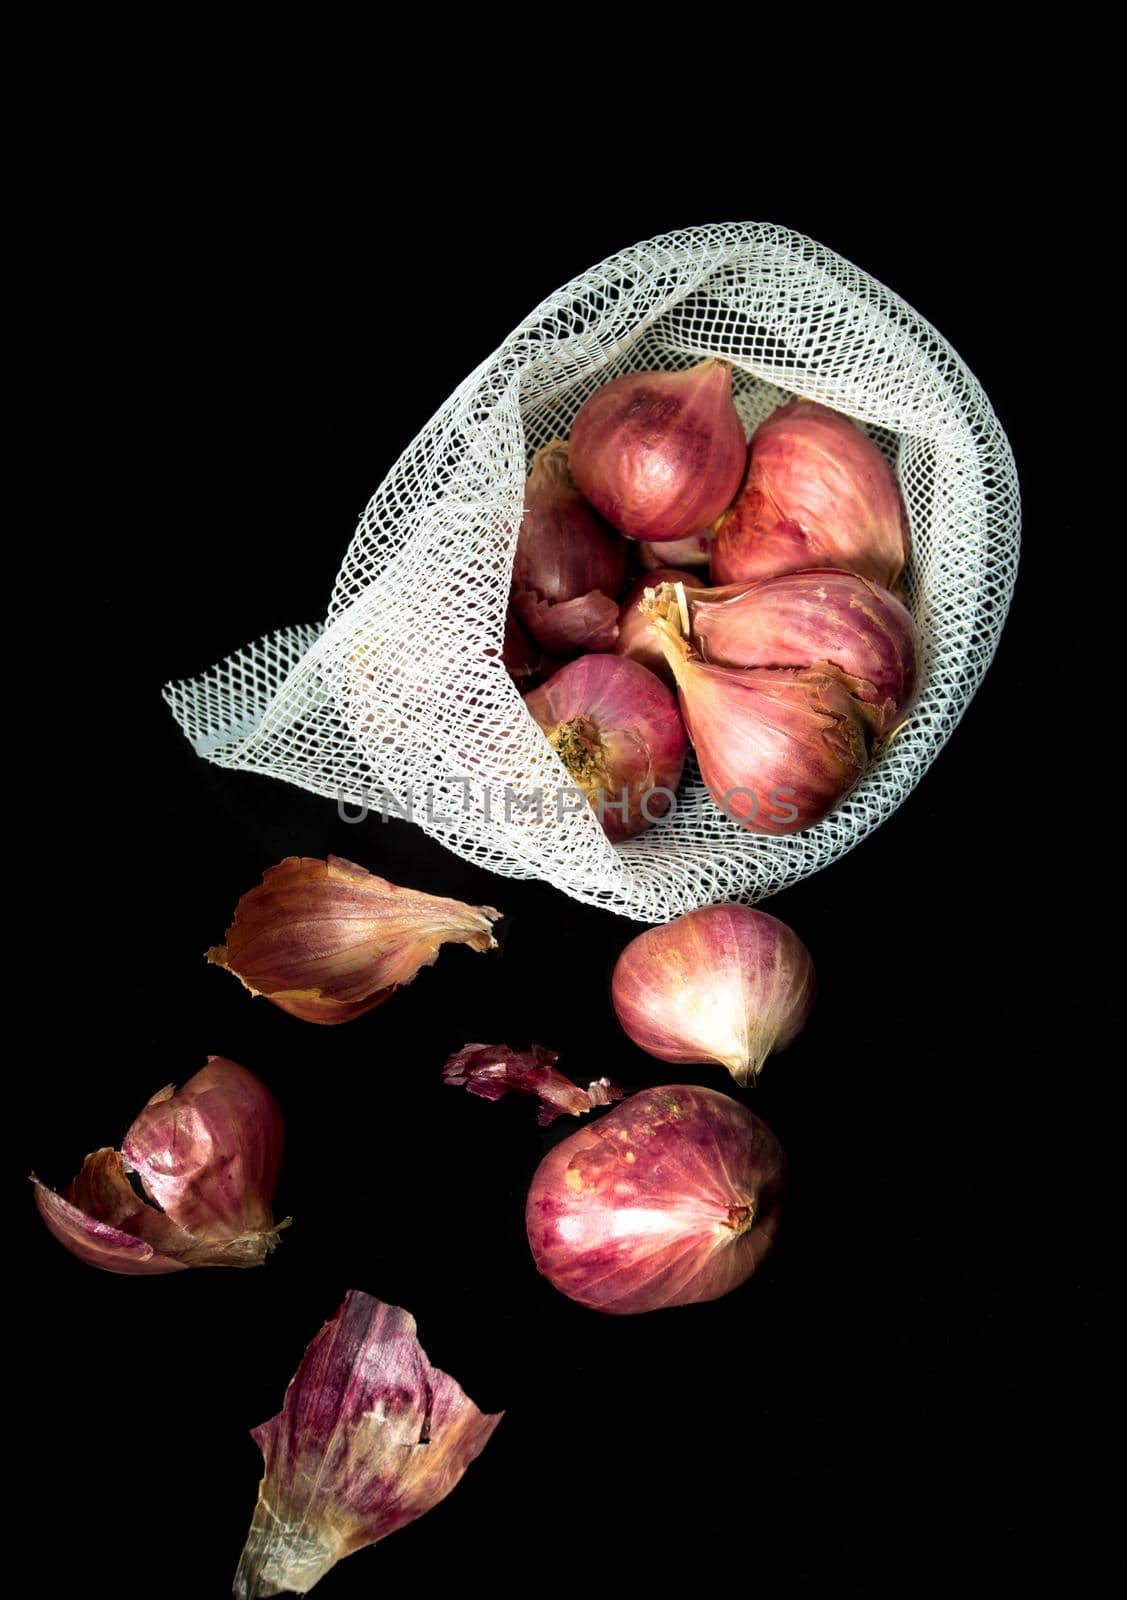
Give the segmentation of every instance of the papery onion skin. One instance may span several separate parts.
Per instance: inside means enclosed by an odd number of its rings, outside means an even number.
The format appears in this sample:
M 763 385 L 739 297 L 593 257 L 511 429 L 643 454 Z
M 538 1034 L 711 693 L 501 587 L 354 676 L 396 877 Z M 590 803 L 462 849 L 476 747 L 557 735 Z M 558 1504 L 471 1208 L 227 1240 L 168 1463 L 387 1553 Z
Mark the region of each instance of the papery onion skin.
M 738 904 L 719 904 L 692 911 L 663 926 L 647 929 L 624 947 L 612 977 L 612 1001 L 621 1026 L 635 1043 L 657 1059 L 679 1064 L 715 1062 L 727 1068 L 741 1088 L 755 1078 L 769 1054 L 784 1049 L 802 1029 L 813 1003 L 815 984 L 814 964 L 804 944 L 786 924 L 766 913 Z
M 680 583 L 687 589 L 701 588 L 701 579 L 686 571 L 661 567 L 639 578 L 627 593 L 620 609 L 615 653 L 636 661 L 669 685 L 673 686 L 673 674 L 660 644 L 653 632 L 650 619 L 640 608 L 646 589 L 662 585 Z
M 904 604 L 871 580 L 839 568 L 805 568 L 738 586 L 696 590 L 687 599 L 691 642 L 703 661 L 717 665 L 753 668 L 806 668 L 821 662 L 830 664 L 850 680 L 851 693 L 879 711 L 879 733 L 890 732 L 908 716 L 918 687 L 919 632 Z
M 699 1087 L 675 1085 L 643 1091 L 563 1141 L 543 1159 L 533 1179 L 526 1207 L 526 1228 L 536 1267 L 559 1291 L 589 1308 L 615 1314 L 632 1314 L 719 1298 L 744 1282 L 763 1259 L 778 1229 L 784 1185 L 784 1158 L 777 1140 L 763 1122 L 727 1096 Z
M 654 543 L 685 539 L 709 527 L 732 502 L 745 469 L 746 449 L 743 429 L 731 399 L 731 366 L 714 358 L 681 372 L 649 372 L 624 375 L 601 386 L 581 407 L 573 423 L 569 444 L 569 460 L 573 477 L 584 496 L 607 521 L 633 539 Z
M 585 794 L 609 838 L 614 842 L 637 835 L 667 811 L 681 774 L 687 747 L 685 729 L 673 693 L 650 672 L 636 662 L 610 654 L 592 654 L 567 664 L 543 685 L 524 696 L 526 706 L 569 771 L 574 785 Z M 625 814 L 621 810 L 623 789 L 626 793 Z
M 281 1412 L 251 1432 L 265 1460 L 256 1506 L 233 1586 L 235 1600 L 307 1592 L 340 1560 L 416 1520 L 447 1497 L 488 1442 L 503 1413 L 484 1415 L 451 1376 L 431 1365 L 418 1340 L 413 1316 L 360 1291 L 350 1291 L 337 1313 L 313 1339 L 287 1389 Z
M 265 871 L 261 884 L 241 897 L 223 946 L 209 949 L 207 960 L 232 972 L 252 994 L 263 995 L 284 1011 L 308 1021 L 331 1025 L 354 1019 L 386 1001 L 400 987 L 411 981 L 421 967 L 434 963 L 444 943 L 461 943 L 481 952 L 496 945 L 489 927 L 501 914 L 492 907 L 476 907 L 397 886 L 340 857 L 302 858 L 294 856 Z
M 33 1177 L 37 1207 L 55 1238 L 84 1263 L 126 1276 L 162 1274 L 198 1266 L 257 1266 L 274 1247 L 281 1226 L 273 1221 L 272 1204 L 285 1139 L 280 1109 L 261 1081 L 236 1063 L 214 1056 L 178 1093 L 170 1086 L 156 1094 L 135 1120 L 123 1141 L 124 1156 L 106 1147 L 88 1156 L 74 1181 L 59 1195 Z M 138 1174 L 151 1205 L 130 1184 L 125 1160 Z
M 574 485 L 568 466 L 568 444 L 557 439 L 536 453 L 525 491 L 525 507 L 513 567 L 513 603 L 531 639 L 556 656 L 564 659 L 583 651 L 604 651 L 613 648 L 617 633 L 617 597 L 625 577 L 626 545 L 593 510 Z
M 805 669 L 743 669 L 710 665 L 696 657 L 670 617 L 656 616 L 653 620 L 677 683 L 679 702 L 705 785 L 723 814 L 749 831 L 776 837 L 798 832 L 819 822 L 843 800 L 870 765 L 872 744 L 879 725 L 878 712 L 853 696 L 849 682 L 827 662 Z
M 106 1147 L 89 1155 L 76 1181 L 60 1194 L 46 1186 L 33 1174 L 36 1204 L 48 1229 L 60 1244 L 84 1264 L 120 1275 L 161 1275 L 186 1269 L 191 1263 L 183 1257 L 192 1243 L 133 1192 L 118 1152 Z
M 515 1094 L 535 1097 L 539 1101 L 538 1124 L 546 1127 L 562 1114 L 580 1116 L 623 1099 L 623 1089 L 604 1076 L 590 1082 L 586 1091 L 556 1069 L 558 1054 L 533 1043 L 529 1051 L 518 1052 L 505 1045 L 468 1043 L 448 1058 L 442 1070 L 442 1081 L 449 1086 L 463 1087 L 476 1096 L 493 1101 Z
M 284 1127 L 280 1106 L 259 1079 L 234 1062 L 212 1056 L 205 1067 L 176 1092 L 171 1085 L 152 1098 L 126 1134 L 121 1151 L 138 1174 L 147 1193 L 163 1213 L 198 1240 L 232 1240 L 275 1233 L 272 1205 L 284 1149 Z
M 812 565 L 844 566 L 890 589 L 902 571 L 909 554 L 909 523 L 898 485 L 881 451 L 849 417 L 812 401 L 795 399 L 780 407 L 759 426 L 749 443 L 746 478 L 732 509 L 717 522 L 711 570 L 716 585 L 748 581 Z

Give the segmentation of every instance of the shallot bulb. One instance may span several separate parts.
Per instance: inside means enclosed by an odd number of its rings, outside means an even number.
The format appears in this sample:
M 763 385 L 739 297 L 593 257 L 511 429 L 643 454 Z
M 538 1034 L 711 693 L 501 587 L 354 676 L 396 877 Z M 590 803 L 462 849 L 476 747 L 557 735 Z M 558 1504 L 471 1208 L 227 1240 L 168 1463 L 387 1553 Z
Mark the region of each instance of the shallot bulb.
M 765 913 L 738 904 L 719 904 L 692 911 L 665 925 L 648 929 L 626 945 L 615 967 L 611 996 L 620 1023 L 631 1039 L 653 1057 L 678 1064 L 716 1062 L 727 1068 L 741 1088 L 755 1078 L 769 1054 L 785 1048 L 803 1027 L 812 1005 L 815 985 L 813 963 L 804 944 L 786 924 Z
M 544 684 L 524 696 L 526 706 L 565 765 L 577 789 L 586 797 L 610 840 L 618 841 L 634 836 L 659 819 L 671 806 L 686 754 L 686 733 L 673 693 L 650 672 L 630 659 L 594 654 L 569 663 Z
M 616 599 L 625 575 L 626 545 L 596 514 L 578 492 L 568 467 L 568 444 L 557 439 L 536 453 L 525 491 L 525 512 L 520 531 L 513 569 L 513 603 L 524 626 L 535 642 L 554 655 L 566 658 L 582 651 L 601 651 L 613 648 L 617 631 L 618 608 Z
M 850 418 L 812 401 L 794 399 L 776 410 L 756 430 L 748 449 L 746 478 L 733 507 L 717 524 L 711 571 L 715 584 L 743 582 L 811 565 L 844 566 L 890 589 L 905 565 L 909 550 L 909 526 L 903 501 L 892 471 L 878 448 Z
M 569 446 L 570 470 L 581 492 L 603 517 L 627 536 L 652 543 L 676 541 L 702 533 L 732 503 L 745 468 L 746 448 L 743 429 L 733 404 L 731 366 L 711 358 L 685 371 L 633 373 L 616 378 L 598 388 L 579 410 L 572 427 Z
M 527 1233 L 537 1269 L 561 1292 L 589 1308 L 617 1314 L 628 1314 L 719 1298 L 745 1281 L 765 1256 L 780 1223 L 784 1158 L 776 1138 L 764 1123 L 728 1096 L 700 1087 L 668 1086 L 637 1093 L 597 1121 L 567 1138 L 543 1159 L 533 1179 L 526 1206 Z
M 781 836 L 813 826 L 839 804 L 869 766 L 873 741 L 883 728 L 877 711 L 853 695 L 849 681 L 834 667 L 744 669 L 714 665 L 701 660 L 682 635 L 688 618 L 676 615 L 687 599 L 681 590 L 680 606 L 651 603 L 654 626 L 676 681 L 681 709 L 705 784 L 725 817 L 752 832 Z
M 640 608 L 647 589 L 681 582 L 687 588 L 698 588 L 702 581 L 689 573 L 670 568 L 661 567 L 641 577 L 628 592 L 619 612 L 618 635 L 614 648 L 616 653 L 636 661 L 667 683 L 673 685 L 673 675 L 647 615 Z
M 152 1097 L 126 1133 L 121 1153 L 106 1147 L 89 1155 L 74 1182 L 59 1195 L 34 1178 L 36 1203 L 50 1231 L 73 1254 L 90 1265 L 122 1275 L 156 1275 L 198 1266 L 252 1266 L 260 1264 L 275 1244 L 280 1226 L 273 1221 L 272 1203 L 282 1157 L 284 1134 L 280 1107 L 263 1084 L 246 1069 L 219 1056 L 214 1057 L 177 1092 L 171 1084 Z M 129 1182 L 129 1172 L 135 1172 L 149 1200 L 142 1198 Z
M 207 950 L 207 961 L 231 971 L 253 995 L 263 995 L 282 1010 L 307 1021 L 334 1025 L 354 1018 L 379 1005 L 415 977 L 421 967 L 435 963 L 443 944 L 460 943 L 482 952 L 495 946 L 490 927 L 500 914 L 492 907 L 477 907 L 400 887 L 342 858 L 288 858 L 265 872 L 261 884 L 241 896 L 224 945 Z
M 918 679 L 919 637 L 914 621 L 902 602 L 872 581 L 841 569 L 808 568 L 725 589 L 697 589 L 686 595 L 690 641 L 702 660 L 717 665 L 748 668 L 807 667 L 826 662 L 848 678 L 851 693 L 878 712 L 879 732 L 890 732 L 904 720 L 914 699 Z

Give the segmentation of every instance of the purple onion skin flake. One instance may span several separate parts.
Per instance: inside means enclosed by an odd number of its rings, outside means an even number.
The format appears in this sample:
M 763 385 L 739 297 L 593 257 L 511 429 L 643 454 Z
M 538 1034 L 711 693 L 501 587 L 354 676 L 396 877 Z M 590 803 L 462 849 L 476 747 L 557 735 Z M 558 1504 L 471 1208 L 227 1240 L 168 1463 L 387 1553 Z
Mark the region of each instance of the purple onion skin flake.
M 360 1291 L 350 1291 L 336 1315 L 313 1339 L 287 1389 L 281 1413 L 252 1431 L 265 1460 L 258 1500 L 232 1589 L 236 1600 L 308 1591 L 342 1558 L 381 1539 L 424 1514 L 449 1494 L 487 1443 L 503 1414 L 485 1415 L 469 1400 L 456 1381 L 430 1364 L 417 1339 L 414 1317 Z
M 450 1086 L 464 1087 L 469 1093 L 488 1100 L 497 1100 L 511 1094 L 535 1097 L 539 1101 L 538 1124 L 545 1127 L 564 1113 L 579 1117 L 597 1107 L 607 1106 L 623 1098 L 623 1090 L 606 1077 L 591 1081 L 585 1091 L 556 1069 L 557 1054 L 534 1043 L 528 1051 L 518 1052 L 505 1045 L 467 1044 L 448 1058 L 442 1072 L 443 1082 Z
M 34 1178 L 36 1204 L 49 1230 L 66 1249 L 88 1265 L 121 1275 L 152 1276 L 202 1266 L 252 1267 L 262 1263 L 275 1246 L 283 1223 L 274 1223 L 272 1205 L 285 1143 L 281 1109 L 264 1084 L 239 1064 L 214 1055 L 178 1092 L 171 1084 L 152 1097 L 125 1134 L 120 1152 L 106 1147 L 89 1154 L 74 1181 L 59 1194 Z M 129 1174 L 135 1174 L 145 1194 L 135 1192 Z

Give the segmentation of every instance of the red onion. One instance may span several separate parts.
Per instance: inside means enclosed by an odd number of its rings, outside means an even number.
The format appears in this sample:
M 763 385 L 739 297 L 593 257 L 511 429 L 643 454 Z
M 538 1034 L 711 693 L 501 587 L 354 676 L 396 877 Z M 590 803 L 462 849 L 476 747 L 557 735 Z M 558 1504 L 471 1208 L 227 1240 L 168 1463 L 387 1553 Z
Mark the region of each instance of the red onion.
M 647 589 L 679 582 L 689 588 L 699 588 L 702 581 L 689 573 L 670 568 L 661 567 L 639 579 L 628 592 L 619 613 L 618 636 L 614 649 L 616 653 L 636 661 L 667 683 L 673 685 L 673 675 L 647 615 L 639 607 Z
M 89 1155 L 74 1182 L 60 1195 L 35 1180 L 37 1205 L 50 1231 L 73 1254 L 86 1263 L 122 1275 L 153 1275 L 208 1265 L 248 1267 L 260 1264 L 275 1244 L 280 1226 L 272 1220 L 272 1202 L 282 1156 L 283 1126 L 280 1107 L 262 1083 L 237 1063 L 213 1057 L 178 1093 L 170 1085 L 154 1096 L 132 1124 L 123 1141 L 122 1154 L 106 1147 Z M 128 1172 L 134 1170 L 152 1204 L 139 1196 L 130 1184 Z
M 713 534 L 708 530 L 681 540 L 663 542 L 658 544 L 643 542 L 638 545 L 638 556 L 642 567 L 650 571 L 671 566 L 681 569 L 707 566 L 710 562 L 713 544 Z
M 612 999 L 618 1019 L 628 1036 L 652 1056 L 677 1064 L 716 1062 L 726 1067 L 741 1087 L 754 1079 L 768 1055 L 787 1046 L 798 1035 L 809 1013 L 814 996 L 814 967 L 806 947 L 786 924 L 767 914 L 742 905 L 723 904 L 704 907 L 640 934 L 628 944 L 617 961 L 612 982 Z
M 613 655 L 588 655 L 566 665 L 543 685 L 524 696 L 526 706 L 569 771 L 574 785 L 586 796 L 610 840 L 628 839 L 645 829 L 669 810 L 686 754 L 686 733 L 672 692 L 651 673 L 633 661 Z
M 525 513 L 519 536 L 513 571 L 513 602 L 526 629 L 538 645 L 560 657 L 612 648 L 616 639 L 618 610 L 616 599 L 625 575 L 626 547 L 582 498 L 568 470 L 568 444 L 557 439 L 536 453 L 525 491 Z
M 569 458 L 573 478 L 586 498 L 606 520 L 632 538 L 655 543 L 683 539 L 707 529 L 730 504 L 740 484 L 746 457 L 745 435 L 731 399 L 731 368 L 727 363 L 711 358 L 686 371 L 634 373 L 617 378 L 598 388 L 579 410 L 570 433 Z
M 567 1138 L 543 1159 L 533 1179 L 526 1207 L 527 1233 L 537 1268 L 558 1290 L 590 1308 L 623 1315 L 718 1298 L 746 1280 L 766 1254 L 780 1221 L 784 1160 L 780 1145 L 764 1123 L 727 1096 L 699 1087 L 667 1086 L 634 1095 L 599 1120 Z
M 890 589 L 907 561 L 909 546 L 908 518 L 892 470 L 876 446 L 850 418 L 814 402 L 795 399 L 778 409 L 757 429 L 750 442 L 745 482 L 730 512 L 717 523 L 711 573 L 715 584 L 743 582 L 811 565 L 829 565 L 851 569 Z
M 834 667 L 742 669 L 714 665 L 701 661 L 681 634 L 687 618 L 677 621 L 679 605 L 653 601 L 654 625 L 676 680 L 681 708 L 705 784 L 724 815 L 752 832 L 774 835 L 790 834 L 817 823 L 843 799 L 869 765 L 872 740 L 880 730 L 879 713 L 852 694 L 849 681 Z M 684 605 L 686 596 L 674 586 L 672 591 Z
M 704 662 L 735 667 L 809 667 L 828 662 L 848 679 L 851 692 L 879 713 L 878 733 L 890 732 L 907 716 L 917 685 L 919 642 L 914 620 L 899 600 L 871 581 L 851 572 L 829 568 L 806 568 L 743 585 L 711 590 L 697 589 L 687 597 L 690 640 Z
M 232 1589 L 237 1600 L 307 1592 L 340 1560 L 407 1525 L 445 1499 L 484 1448 L 503 1414 L 484 1415 L 449 1375 L 432 1366 L 418 1341 L 412 1315 L 358 1291 L 349 1291 L 337 1314 L 313 1339 L 285 1393 L 281 1412 L 251 1432 L 265 1459 L 257 1502 Z

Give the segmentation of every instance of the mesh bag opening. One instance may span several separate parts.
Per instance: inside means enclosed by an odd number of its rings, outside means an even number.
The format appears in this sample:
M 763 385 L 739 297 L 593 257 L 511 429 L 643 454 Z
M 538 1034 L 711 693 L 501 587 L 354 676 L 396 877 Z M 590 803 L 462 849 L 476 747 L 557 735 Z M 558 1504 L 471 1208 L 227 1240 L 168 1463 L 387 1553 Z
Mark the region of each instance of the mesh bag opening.
M 1021 512 L 1012 451 L 983 391 L 948 343 L 896 295 L 823 246 L 775 225 L 727 223 L 667 234 L 618 253 L 551 295 L 452 394 L 375 491 L 346 553 L 323 625 L 288 628 L 247 646 L 200 677 L 166 686 L 165 699 L 196 752 L 219 766 L 268 774 L 353 806 L 410 818 L 454 852 L 504 876 L 544 879 L 574 898 L 644 921 L 661 922 L 711 901 L 759 901 L 830 863 L 873 831 L 911 791 L 952 732 L 993 657 L 1016 576 Z M 916 708 L 887 751 L 830 817 L 800 833 L 776 839 L 748 833 L 717 810 L 689 759 L 675 811 L 636 839 L 612 846 L 531 718 L 499 658 L 527 468 L 537 447 L 568 432 L 575 413 L 596 387 L 622 372 L 691 366 L 710 355 L 734 364 L 736 406 L 748 431 L 791 394 L 817 400 L 861 421 L 895 467 L 908 509 L 913 547 L 903 586 L 923 639 L 922 679 Z

